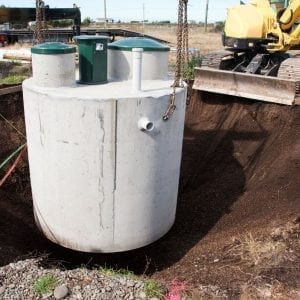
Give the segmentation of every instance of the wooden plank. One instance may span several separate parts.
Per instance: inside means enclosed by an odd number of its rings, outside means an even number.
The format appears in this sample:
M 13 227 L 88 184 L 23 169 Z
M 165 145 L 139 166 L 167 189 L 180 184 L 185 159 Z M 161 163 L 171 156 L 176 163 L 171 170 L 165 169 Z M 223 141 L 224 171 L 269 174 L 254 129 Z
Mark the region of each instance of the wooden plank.
M 22 55 L 24 56 L 17 54 L 19 53 L 12 54 L 14 53 L 7 53 L 3 54 L 3 59 L 13 60 L 17 60 L 32 61 L 31 56 L 26 56 Z
M 7 87 L 9 88 L 4 88 L 0 89 L 0 96 L 3 95 L 11 94 L 14 93 L 22 91 L 22 85 L 16 85 L 18 86 Z

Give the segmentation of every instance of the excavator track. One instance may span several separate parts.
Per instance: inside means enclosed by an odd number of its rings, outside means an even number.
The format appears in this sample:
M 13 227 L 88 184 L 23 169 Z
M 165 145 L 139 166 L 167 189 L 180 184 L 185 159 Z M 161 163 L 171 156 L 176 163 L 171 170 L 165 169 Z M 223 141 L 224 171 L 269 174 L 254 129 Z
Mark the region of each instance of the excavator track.
M 205 55 L 202 60 L 202 67 L 207 67 L 217 69 L 223 69 L 223 67 L 222 63 L 228 60 L 228 59 L 232 59 L 234 55 L 233 52 L 226 50 L 221 50 L 217 51 L 213 51 Z
M 292 58 L 289 58 L 282 62 L 278 71 L 278 78 L 286 80 L 295 81 L 296 83 L 296 96 L 300 98 L 300 58 L 296 57 Z

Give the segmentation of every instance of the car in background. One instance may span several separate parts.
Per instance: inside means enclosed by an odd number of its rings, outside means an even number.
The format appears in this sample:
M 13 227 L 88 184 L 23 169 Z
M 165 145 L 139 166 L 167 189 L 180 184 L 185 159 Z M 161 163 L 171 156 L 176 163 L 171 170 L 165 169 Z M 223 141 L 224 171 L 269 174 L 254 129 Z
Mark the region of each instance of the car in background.
M 0 47 L 4 47 L 8 45 L 8 39 L 7 34 L 3 33 L 0 33 Z

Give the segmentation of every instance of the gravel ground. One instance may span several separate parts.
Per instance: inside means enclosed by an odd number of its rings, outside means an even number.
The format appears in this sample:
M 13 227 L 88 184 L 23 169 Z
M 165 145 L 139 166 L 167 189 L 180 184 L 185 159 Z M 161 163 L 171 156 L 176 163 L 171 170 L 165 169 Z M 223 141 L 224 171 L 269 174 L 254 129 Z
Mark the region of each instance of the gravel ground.
M 39 265 L 39 259 L 27 259 L 16 263 L 12 263 L 4 267 L 0 268 L 0 299 L 6 300 L 25 299 L 92 299 L 148 299 L 144 291 L 144 282 L 128 276 L 109 276 L 97 270 L 88 270 L 84 268 L 63 271 L 58 269 L 45 269 Z M 36 281 L 46 276 L 50 276 L 57 279 L 57 283 L 51 292 L 42 295 L 38 295 L 34 287 Z

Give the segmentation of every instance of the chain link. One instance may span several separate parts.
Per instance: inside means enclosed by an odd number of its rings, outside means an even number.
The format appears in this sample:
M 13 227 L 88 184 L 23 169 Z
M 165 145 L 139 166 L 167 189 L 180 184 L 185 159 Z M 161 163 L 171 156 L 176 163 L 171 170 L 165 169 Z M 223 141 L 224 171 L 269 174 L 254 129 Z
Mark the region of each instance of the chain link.
M 179 0 L 178 7 L 178 16 L 177 39 L 177 47 L 176 58 L 175 77 L 173 85 L 173 91 L 171 95 L 170 94 L 169 104 L 163 118 L 164 121 L 168 121 L 175 111 L 176 109 L 176 87 L 183 87 L 182 80 L 182 70 L 184 63 L 187 63 L 189 59 L 188 50 L 188 29 L 187 8 L 188 0 Z
M 184 62 L 186 65 L 189 61 L 189 35 L 188 18 L 188 12 L 187 8 L 188 4 L 188 0 L 184 1 L 184 13 L 183 36 L 183 48 L 185 52 L 184 51 L 185 55 L 184 58 Z
M 44 41 L 48 39 L 49 41 L 50 39 L 50 37 L 47 18 L 46 14 L 46 10 L 44 2 L 43 3 L 42 10 L 43 20 L 42 18 L 42 23 L 43 37 Z
M 36 22 L 34 30 L 34 43 L 37 44 L 43 43 L 45 41 L 45 37 L 48 31 L 48 27 L 46 19 L 46 15 L 44 2 L 40 0 L 36 0 Z

